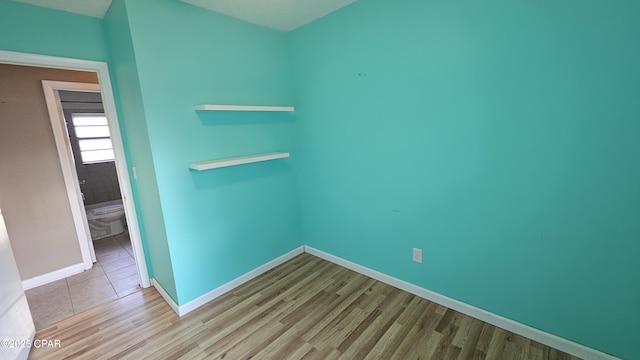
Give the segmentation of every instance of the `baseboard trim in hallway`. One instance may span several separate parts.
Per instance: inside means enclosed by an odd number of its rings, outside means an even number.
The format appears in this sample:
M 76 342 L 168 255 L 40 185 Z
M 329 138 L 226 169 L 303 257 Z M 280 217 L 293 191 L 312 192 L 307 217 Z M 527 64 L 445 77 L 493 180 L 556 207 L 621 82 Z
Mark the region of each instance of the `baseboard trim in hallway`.
M 25 291 L 31 289 L 63 279 L 83 272 L 85 269 L 84 263 L 80 263 L 73 265 L 41 275 L 28 279 L 22 281 L 22 286 Z
M 390 285 L 451 309 L 506 330 L 583 359 L 606 360 L 621 360 L 616 357 L 526 325 L 451 298 L 374 270 L 309 246 L 303 246 L 305 252 Z

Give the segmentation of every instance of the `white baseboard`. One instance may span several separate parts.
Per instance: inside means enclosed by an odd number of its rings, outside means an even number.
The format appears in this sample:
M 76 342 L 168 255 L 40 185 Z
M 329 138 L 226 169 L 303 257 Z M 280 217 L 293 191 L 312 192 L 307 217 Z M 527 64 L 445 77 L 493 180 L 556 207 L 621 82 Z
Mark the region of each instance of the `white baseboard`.
M 304 253 L 304 247 L 301 246 L 250 271 L 231 281 L 220 286 L 202 295 L 197 298 L 182 305 L 177 305 L 173 300 L 166 292 L 158 282 L 152 279 L 152 284 L 170 306 L 179 316 L 183 316 L 188 313 L 243 284 L 300 254 Z
M 305 252 L 385 283 L 472 317 L 514 333 L 567 353 L 584 359 L 605 360 L 621 360 L 613 356 L 529 326 L 495 314 L 426 289 L 363 266 L 308 246 L 304 246 Z
M 150 280 L 151 284 L 160 294 L 165 301 L 171 308 L 174 312 L 179 313 L 178 308 L 179 310 L 179 308 L 176 302 L 170 297 L 166 291 L 159 282 L 157 282 L 155 278 L 151 278 Z
M 30 289 L 50 283 L 82 272 L 86 269 L 84 263 L 80 263 L 57 270 L 41 275 L 28 279 L 22 281 L 22 286 L 25 291 Z
M 619 358 L 554 335 L 462 302 L 363 266 L 308 246 L 301 246 L 213 290 L 183 305 L 178 305 L 166 292 L 158 282 L 152 278 L 151 282 L 172 309 L 180 316 L 184 315 L 279 265 L 305 252 L 362 274 L 395 287 L 452 309 L 459 312 L 559 350 L 584 359 L 603 360 L 620 360 Z
M 197 298 L 184 304 L 179 306 L 178 315 L 182 316 L 194 310 L 212 300 L 226 293 L 243 284 L 300 254 L 304 253 L 304 246 L 301 246 L 252 270 L 229 282 L 224 284 Z

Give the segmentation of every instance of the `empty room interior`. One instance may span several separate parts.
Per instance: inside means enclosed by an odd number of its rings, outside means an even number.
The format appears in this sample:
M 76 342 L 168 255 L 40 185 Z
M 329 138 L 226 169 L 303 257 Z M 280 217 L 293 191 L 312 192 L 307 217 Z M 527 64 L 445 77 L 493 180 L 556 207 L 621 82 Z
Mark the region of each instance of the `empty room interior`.
M 587 0 L 550 1 L 458 0 L 96 0 L 90 1 L 0 0 L 0 208 L 19 278 L 0 273 L 2 289 L 18 287 L 30 310 L 15 316 L 8 294 L 0 302 L 1 358 L 59 359 L 63 358 L 450 359 L 640 359 L 640 2 Z

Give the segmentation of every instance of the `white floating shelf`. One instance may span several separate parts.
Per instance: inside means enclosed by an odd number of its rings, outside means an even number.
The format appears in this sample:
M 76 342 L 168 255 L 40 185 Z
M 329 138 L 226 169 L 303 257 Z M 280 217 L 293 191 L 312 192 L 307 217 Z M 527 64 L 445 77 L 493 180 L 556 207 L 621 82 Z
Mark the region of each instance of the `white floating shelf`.
M 223 105 L 203 104 L 201 105 L 195 105 L 194 108 L 195 110 L 208 111 L 259 111 L 266 112 L 270 111 L 277 112 L 294 112 L 294 106 L 261 106 L 239 105 Z
M 276 152 L 274 153 L 269 153 L 246 156 L 227 158 L 189 163 L 189 168 L 195 170 L 199 171 L 245 164 L 285 158 L 289 157 L 291 153 L 285 152 Z

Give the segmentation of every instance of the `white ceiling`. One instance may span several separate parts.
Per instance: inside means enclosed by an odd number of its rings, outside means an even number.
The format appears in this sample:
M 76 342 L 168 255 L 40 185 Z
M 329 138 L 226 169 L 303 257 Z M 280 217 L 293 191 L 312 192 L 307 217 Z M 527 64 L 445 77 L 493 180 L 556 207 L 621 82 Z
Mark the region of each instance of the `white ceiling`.
M 111 4 L 112 0 L 13 0 L 15 1 L 34 5 L 44 7 L 80 14 L 99 18 L 103 18 Z
M 313 21 L 358 0 L 180 0 L 186 3 L 217 12 L 249 22 L 283 31 L 289 31 Z M 19 2 L 76 13 L 99 18 L 103 18 L 111 4 L 112 0 L 13 0 Z
M 214 11 L 252 23 L 284 31 L 289 31 L 313 21 L 356 1 L 357 0 L 180 0 L 186 3 Z

